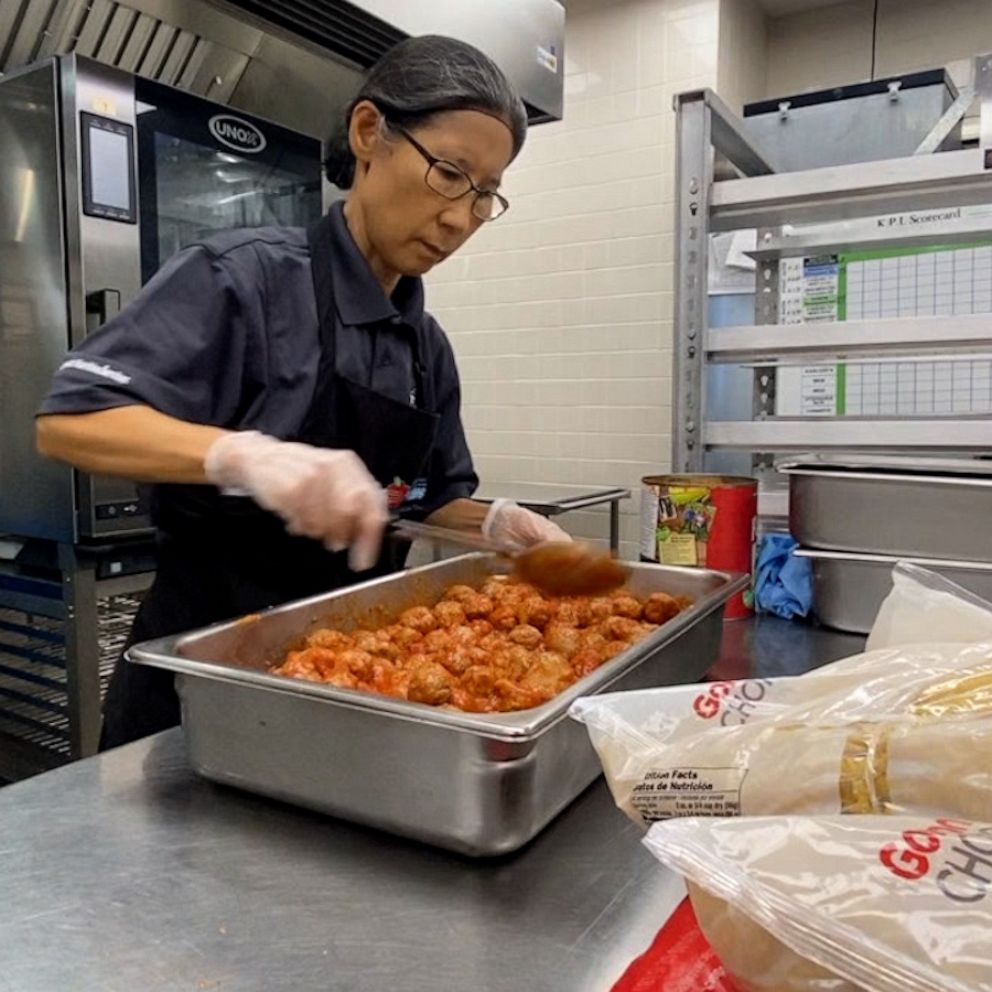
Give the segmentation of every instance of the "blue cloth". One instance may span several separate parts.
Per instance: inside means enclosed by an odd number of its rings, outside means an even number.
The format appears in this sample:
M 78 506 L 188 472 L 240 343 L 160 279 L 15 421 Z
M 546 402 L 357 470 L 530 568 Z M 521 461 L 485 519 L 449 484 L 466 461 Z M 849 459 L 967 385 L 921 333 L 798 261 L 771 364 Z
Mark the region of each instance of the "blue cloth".
M 796 616 L 805 617 L 811 608 L 813 597 L 811 563 L 809 558 L 796 557 L 793 552 L 799 545 L 789 534 L 772 533 L 764 536 L 759 544 L 754 585 L 755 606 L 759 612 L 771 613 L 788 620 Z

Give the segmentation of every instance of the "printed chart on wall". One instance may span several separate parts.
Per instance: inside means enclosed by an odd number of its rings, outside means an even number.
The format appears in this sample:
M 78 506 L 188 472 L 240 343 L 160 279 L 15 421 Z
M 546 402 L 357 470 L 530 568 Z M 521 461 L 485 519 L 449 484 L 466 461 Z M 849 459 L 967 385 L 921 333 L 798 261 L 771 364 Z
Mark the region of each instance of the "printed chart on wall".
M 809 324 L 826 321 L 923 316 L 952 316 L 992 312 L 992 242 L 977 245 L 854 252 L 815 258 L 784 259 L 780 264 L 780 323 Z M 992 355 L 964 359 L 942 360 L 908 358 L 895 361 L 861 361 L 842 364 L 781 368 L 777 377 L 776 412 L 781 416 L 957 416 L 992 412 Z

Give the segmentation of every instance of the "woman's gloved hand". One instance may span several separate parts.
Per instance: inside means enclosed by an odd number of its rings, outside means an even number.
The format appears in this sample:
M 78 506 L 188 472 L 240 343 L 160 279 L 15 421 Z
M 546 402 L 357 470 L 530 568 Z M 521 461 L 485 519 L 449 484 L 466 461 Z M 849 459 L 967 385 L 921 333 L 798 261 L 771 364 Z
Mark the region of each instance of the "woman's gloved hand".
M 388 520 L 385 492 L 353 451 L 321 448 L 294 442 L 284 442 L 257 432 L 234 432 L 223 436 L 211 445 L 203 462 L 208 480 L 221 488 L 243 490 L 259 504 L 283 518 L 290 533 L 320 540 L 331 551 L 349 550 L 349 566 L 356 571 L 368 570 L 377 562 L 384 527 Z
M 498 543 L 520 549 L 539 543 L 553 541 L 572 541 L 570 535 L 551 520 L 524 508 L 509 499 L 497 499 L 492 504 L 482 525 L 482 532 L 485 537 Z

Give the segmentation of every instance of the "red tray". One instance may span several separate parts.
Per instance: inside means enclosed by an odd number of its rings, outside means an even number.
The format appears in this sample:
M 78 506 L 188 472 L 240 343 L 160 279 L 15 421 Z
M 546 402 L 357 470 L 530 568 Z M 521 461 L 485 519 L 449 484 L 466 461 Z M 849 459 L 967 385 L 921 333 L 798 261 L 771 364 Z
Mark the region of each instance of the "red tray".
M 633 961 L 619 981 L 613 987 L 612 992 L 738 992 L 700 930 L 690 901 L 686 897 L 659 932 L 648 950 Z

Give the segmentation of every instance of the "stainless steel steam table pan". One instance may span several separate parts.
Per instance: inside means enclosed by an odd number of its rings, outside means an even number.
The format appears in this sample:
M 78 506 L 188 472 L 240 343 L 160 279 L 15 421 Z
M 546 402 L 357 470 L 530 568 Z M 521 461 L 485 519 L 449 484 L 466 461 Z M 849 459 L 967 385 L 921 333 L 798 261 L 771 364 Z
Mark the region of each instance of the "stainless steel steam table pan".
M 817 549 L 992 563 L 992 527 L 985 525 L 992 511 L 992 461 L 853 454 L 813 454 L 780 460 L 776 467 L 790 477 L 790 532 L 802 546 Z
M 814 590 L 814 611 L 822 623 L 833 628 L 863 634 L 869 633 L 882 602 L 892 588 L 892 569 L 898 561 L 909 561 L 941 574 L 984 599 L 992 600 L 992 564 L 927 558 L 916 558 L 798 549 L 796 555 L 811 558 Z
M 176 671 L 190 762 L 205 777 L 472 855 L 494 855 L 515 850 L 532 838 L 599 775 L 601 768 L 583 727 L 566 716 L 569 705 L 580 695 L 698 681 L 719 655 L 724 603 L 747 583 L 746 576 L 709 570 L 633 564 L 630 586 L 638 596 L 660 591 L 692 597 L 695 605 L 543 706 L 510 714 L 470 714 L 273 675 L 267 669 L 291 644 L 322 625 L 348 629 L 366 622 L 386 623 L 411 605 L 435 603 L 447 586 L 456 583 L 474 584 L 503 569 L 494 556 L 472 553 L 194 632 L 135 645 L 129 652 L 129 661 Z

